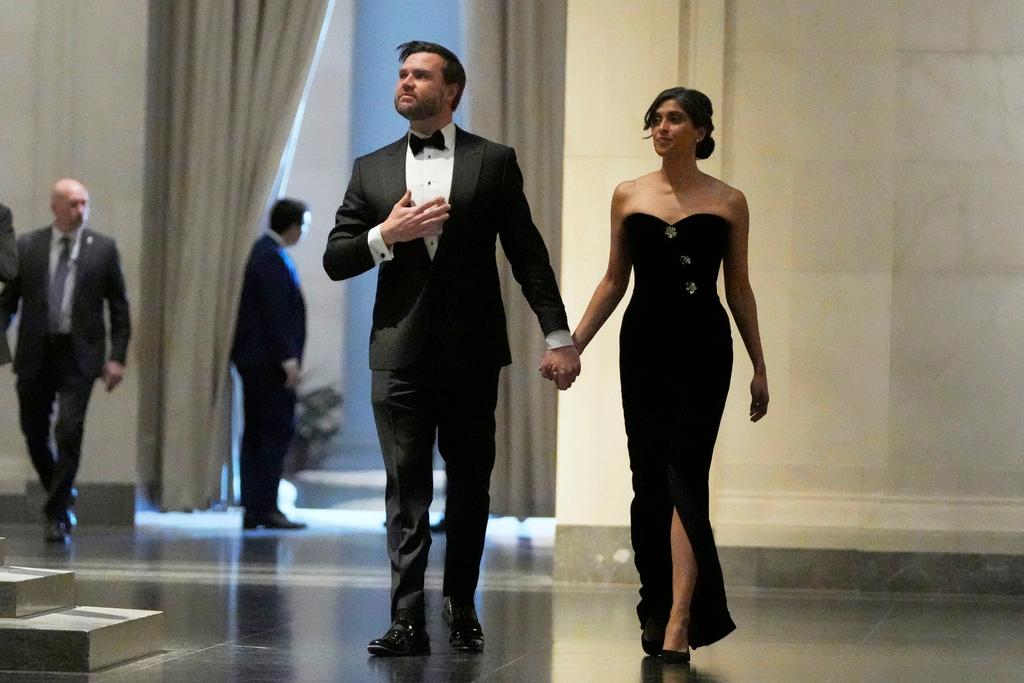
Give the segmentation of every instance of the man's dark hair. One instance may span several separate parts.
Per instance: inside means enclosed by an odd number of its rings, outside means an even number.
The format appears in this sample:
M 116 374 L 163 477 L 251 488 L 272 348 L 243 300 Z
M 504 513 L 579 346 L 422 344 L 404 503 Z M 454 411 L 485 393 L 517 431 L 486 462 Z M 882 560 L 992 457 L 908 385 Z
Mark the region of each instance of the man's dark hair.
M 281 234 L 297 223 L 302 225 L 304 214 L 308 209 L 307 205 L 304 201 L 288 198 L 282 198 L 275 203 L 271 211 L 270 218 L 270 227 L 273 232 Z
M 459 89 L 452 102 L 452 110 L 456 110 L 465 89 L 466 79 L 466 72 L 458 57 L 449 49 L 439 44 L 425 41 L 409 41 L 398 46 L 399 56 L 399 63 L 403 62 L 411 55 L 417 53 L 430 53 L 438 55 L 445 60 L 442 72 L 446 84 L 457 84 Z

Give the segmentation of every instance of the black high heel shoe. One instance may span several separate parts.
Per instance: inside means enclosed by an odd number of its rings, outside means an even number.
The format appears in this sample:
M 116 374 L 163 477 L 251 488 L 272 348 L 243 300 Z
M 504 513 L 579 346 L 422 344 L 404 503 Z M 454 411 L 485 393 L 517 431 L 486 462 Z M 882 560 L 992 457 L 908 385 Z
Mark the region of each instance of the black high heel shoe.
M 690 661 L 690 652 L 688 647 L 682 651 L 667 649 L 662 647 L 662 659 L 664 664 L 675 665 L 688 665 Z M 687 646 L 689 638 L 689 619 L 687 618 L 681 632 L 687 636 Z M 666 623 L 665 630 L 667 631 L 668 626 Z
M 653 617 L 647 620 L 641 634 L 641 643 L 643 651 L 648 655 L 654 656 L 662 653 L 665 631 L 665 625 Z

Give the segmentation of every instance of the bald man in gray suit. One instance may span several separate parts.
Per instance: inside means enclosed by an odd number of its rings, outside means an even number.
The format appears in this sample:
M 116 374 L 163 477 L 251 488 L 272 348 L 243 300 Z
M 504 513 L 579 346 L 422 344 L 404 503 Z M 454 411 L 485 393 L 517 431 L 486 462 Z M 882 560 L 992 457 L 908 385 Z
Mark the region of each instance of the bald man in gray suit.
M 95 380 L 100 378 L 109 392 L 122 381 L 130 332 L 129 307 L 115 241 L 92 230 L 88 223 L 90 194 L 82 183 L 69 177 L 55 183 L 50 201 L 54 219 L 51 225 L 22 234 L 18 239 L 19 272 L 0 297 L 0 329 L 5 329 L 16 314 L 19 321 L 14 363 L 21 427 L 31 460 L 48 495 L 44 510 L 47 520 L 45 539 L 52 542 L 68 543 L 75 520 L 71 510 L 74 500 L 74 483 L 79 465 L 86 412 Z
M 16 277 L 18 269 L 18 258 L 13 226 L 12 211 L 6 206 L 0 203 L 0 283 L 4 287 Z M 0 366 L 7 364 L 11 361 L 10 350 L 5 333 L 0 332 Z

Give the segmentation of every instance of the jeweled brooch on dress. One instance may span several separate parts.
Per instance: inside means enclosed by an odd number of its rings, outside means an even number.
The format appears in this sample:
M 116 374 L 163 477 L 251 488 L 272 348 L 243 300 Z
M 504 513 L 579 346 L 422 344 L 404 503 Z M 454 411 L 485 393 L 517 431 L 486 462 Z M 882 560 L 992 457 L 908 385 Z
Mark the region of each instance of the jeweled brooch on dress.
M 685 286 L 685 290 L 690 294 L 694 294 L 697 289 L 696 283 L 692 282 L 687 282 Z
M 692 258 L 687 255 L 682 255 L 680 258 L 680 263 L 683 265 L 688 265 L 692 263 Z
M 666 227 L 665 231 L 665 235 L 670 239 L 676 238 L 677 233 L 677 229 L 671 225 Z

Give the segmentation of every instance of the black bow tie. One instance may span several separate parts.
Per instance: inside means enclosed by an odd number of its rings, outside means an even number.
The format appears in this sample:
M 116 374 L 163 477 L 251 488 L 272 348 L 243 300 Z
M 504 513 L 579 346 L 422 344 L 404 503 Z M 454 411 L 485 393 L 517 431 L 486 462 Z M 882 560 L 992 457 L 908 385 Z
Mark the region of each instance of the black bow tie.
M 441 130 L 436 130 L 434 134 L 426 138 L 422 138 L 412 133 L 409 136 L 409 147 L 414 155 L 420 154 L 425 147 L 433 147 L 439 150 L 443 150 L 446 148 L 444 136 Z

